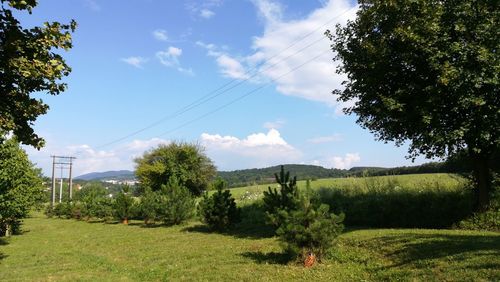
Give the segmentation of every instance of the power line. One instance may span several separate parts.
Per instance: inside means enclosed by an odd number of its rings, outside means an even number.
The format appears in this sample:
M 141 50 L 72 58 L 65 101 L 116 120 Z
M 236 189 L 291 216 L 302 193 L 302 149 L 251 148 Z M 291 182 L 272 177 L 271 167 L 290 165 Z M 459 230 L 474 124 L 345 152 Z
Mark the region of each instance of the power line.
M 269 86 L 272 82 L 276 82 L 279 79 L 293 72 L 314 60 L 331 51 L 329 50 L 324 52 L 323 52 L 301 64 L 295 67 L 289 71 L 273 79 L 269 82 L 256 88 L 233 100 L 217 108 L 198 117 L 176 127 L 157 136 L 163 136 L 169 133 L 173 132 L 186 126 L 192 123 L 202 119 L 223 109 L 239 101 L 264 88 Z
M 239 80 L 235 78 L 219 87 L 211 91 L 202 97 L 185 106 L 179 110 L 156 121 L 140 129 L 119 138 L 95 147 L 97 149 L 114 144 L 136 135 L 160 124 L 167 120 L 169 120 L 179 116 L 221 95 L 226 93 L 231 90 L 255 77 L 265 71 L 270 69 L 283 61 L 300 53 L 306 49 L 316 44 L 325 38 L 322 37 L 300 49 L 294 53 L 285 57 L 274 63 L 266 66 L 270 61 L 297 44 L 312 35 L 325 26 L 331 23 L 338 18 L 344 15 L 348 12 L 356 8 L 356 6 L 345 10 L 340 14 L 332 18 L 325 23 L 314 30 L 308 33 L 288 46 L 267 59 L 260 65 L 265 65 L 265 69 L 258 70 L 257 67 L 245 71 L 244 76 L 249 75 L 251 72 L 258 71 L 243 80 Z M 228 87 L 236 81 L 240 81 L 231 87 Z

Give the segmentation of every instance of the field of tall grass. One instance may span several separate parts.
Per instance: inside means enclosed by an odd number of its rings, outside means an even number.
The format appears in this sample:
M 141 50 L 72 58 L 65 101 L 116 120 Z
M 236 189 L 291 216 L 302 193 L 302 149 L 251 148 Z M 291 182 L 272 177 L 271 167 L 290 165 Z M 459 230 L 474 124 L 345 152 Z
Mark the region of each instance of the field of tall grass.
M 347 226 L 386 228 L 449 228 L 471 214 L 473 206 L 471 185 L 467 179 L 453 174 L 422 174 L 418 175 L 387 176 L 352 178 L 322 179 L 310 182 L 310 187 L 317 192 L 321 201 L 329 205 L 332 211 L 336 213 L 345 213 L 346 217 L 345 222 Z M 231 190 L 237 200 L 243 203 L 249 204 L 253 201 L 257 201 L 254 208 L 258 208 L 258 202 L 267 187 L 275 188 L 276 184 L 235 188 Z M 306 181 L 300 181 L 298 185 L 300 189 L 305 189 Z

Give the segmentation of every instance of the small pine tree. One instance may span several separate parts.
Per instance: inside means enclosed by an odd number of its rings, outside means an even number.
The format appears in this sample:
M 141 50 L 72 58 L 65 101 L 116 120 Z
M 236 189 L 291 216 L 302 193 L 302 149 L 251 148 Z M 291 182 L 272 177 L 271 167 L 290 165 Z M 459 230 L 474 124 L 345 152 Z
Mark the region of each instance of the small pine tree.
M 214 187 L 218 190 L 209 197 L 207 192 L 204 195 L 199 205 L 199 209 L 202 221 L 208 225 L 212 229 L 221 231 L 226 229 L 240 220 L 240 211 L 237 207 L 234 199 L 229 190 L 225 189 L 225 183 L 222 179 L 215 180 Z
M 59 218 L 71 218 L 71 212 L 72 206 L 71 202 L 67 201 L 63 202 L 62 202 L 55 205 L 53 209 L 53 215 L 57 216 Z
M 143 194 L 140 198 L 140 203 L 138 208 L 140 215 L 144 220 L 145 225 L 153 223 L 158 219 L 157 212 L 159 209 L 159 197 L 157 193 L 152 191 L 149 187 L 146 187 Z
M 78 196 L 82 204 L 81 212 L 82 216 L 86 218 L 87 222 L 91 218 L 95 218 L 106 219 L 112 216 L 113 212 L 111 200 L 106 196 L 106 190 L 99 184 L 93 183 L 79 191 Z
M 263 199 L 264 203 L 264 209 L 266 213 L 267 222 L 275 227 L 279 227 L 283 221 L 283 219 L 278 211 L 283 210 L 288 211 L 296 209 L 298 205 L 297 199 L 299 194 L 297 184 L 296 177 L 290 178 L 290 172 L 285 173 L 284 166 L 281 166 L 281 170 L 278 176 L 277 172 L 275 175 L 276 182 L 281 186 L 279 191 L 275 188 L 268 187 L 268 191 L 264 191 L 264 195 Z
M 313 195 L 310 191 L 308 191 L 300 196 L 299 204 L 296 210 L 285 210 L 283 209 L 278 212 L 283 220 L 276 232 L 288 253 L 305 262 L 309 259 L 313 258 L 312 265 L 314 262 L 314 258 L 320 261 L 326 251 L 333 246 L 333 239 L 340 235 L 343 229 L 342 223 L 344 218 L 344 214 L 336 215 L 329 212 L 329 206 L 325 204 L 321 204 Z
M 171 176 L 168 181 L 167 185 L 162 185 L 159 197 L 159 205 L 158 216 L 166 225 L 175 225 L 180 224 L 194 215 L 195 202 L 194 198 L 188 189 L 180 184 L 177 178 Z
M 128 222 L 129 218 L 133 216 L 134 206 L 134 199 L 131 195 L 129 186 L 124 186 L 122 190 L 116 197 L 114 202 L 113 204 L 115 215 L 118 219 L 122 220 L 123 225 L 124 224 L 128 224 Z

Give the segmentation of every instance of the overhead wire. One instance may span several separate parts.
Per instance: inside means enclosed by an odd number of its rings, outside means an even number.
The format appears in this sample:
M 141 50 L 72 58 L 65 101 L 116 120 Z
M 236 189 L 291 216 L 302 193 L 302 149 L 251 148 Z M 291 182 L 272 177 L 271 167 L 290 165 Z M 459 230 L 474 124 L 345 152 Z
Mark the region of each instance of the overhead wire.
M 301 37 L 300 39 L 296 40 L 285 48 L 268 58 L 261 65 L 265 65 L 264 69 L 259 69 L 255 67 L 249 70 L 245 71 L 244 75 L 248 77 L 242 80 L 235 78 L 219 87 L 211 91 L 202 97 L 183 107 L 177 111 L 162 118 L 144 127 L 119 138 L 95 147 L 96 149 L 105 147 L 117 143 L 154 127 L 166 121 L 179 116 L 223 94 L 256 77 L 263 72 L 268 70 L 287 59 L 296 55 L 324 39 L 323 37 L 322 37 L 303 47 L 294 53 L 284 57 L 270 65 L 266 65 L 273 59 L 277 57 L 300 42 L 312 35 L 325 26 L 329 24 L 357 7 L 355 6 L 345 10 L 338 15 L 332 18 L 317 28 Z M 237 81 L 239 82 L 234 85 L 230 86 L 232 84 Z M 249 76 L 248 75 L 256 70 L 256 72 Z
M 279 79 L 293 72 L 307 64 L 315 60 L 330 51 L 327 50 L 304 62 L 285 73 L 260 86 L 229 102 L 219 107 L 200 116 L 187 122 L 180 125 L 170 130 L 157 135 L 159 137 L 171 133 L 180 129 L 190 124 L 202 119 L 223 109 L 245 98 L 258 91 L 271 85 L 272 82 L 276 82 Z

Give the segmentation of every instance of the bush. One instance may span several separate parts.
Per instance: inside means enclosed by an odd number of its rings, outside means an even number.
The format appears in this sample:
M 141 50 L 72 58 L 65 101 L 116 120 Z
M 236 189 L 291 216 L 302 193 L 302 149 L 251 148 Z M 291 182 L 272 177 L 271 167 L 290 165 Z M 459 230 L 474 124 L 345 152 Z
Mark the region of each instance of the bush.
M 97 218 L 106 220 L 110 219 L 113 215 L 113 208 L 111 199 L 107 197 L 105 188 L 98 184 L 92 184 L 86 187 L 85 187 L 78 193 L 78 197 L 81 203 L 81 216 L 86 218 L 87 221 L 92 218 Z
M 458 228 L 463 229 L 475 230 L 500 232 L 500 209 L 494 210 L 493 209 L 480 213 L 475 213 L 470 217 L 466 219 L 459 222 L 457 226 Z
M 283 209 L 278 211 L 283 220 L 276 232 L 280 239 L 283 243 L 287 252 L 301 261 L 305 261 L 308 258 L 312 258 L 311 266 L 316 258 L 319 262 L 327 250 L 333 246 L 333 239 L 340 235 L 343 229 L 342 221 L 344 220 L 344 213 L 338 216 L 329 212 L 329 206 L 318 202 L 311 198 L 311 193 L 305 193 L 299 198 L 297 209 L 291 210 L 287 210 Z
M 66 201 L 64 202 L 58 203 L 54 206 L 53 211 L 53 216 L 57 216 L 59 218 L 67 218 L 67 219 L 72 217 L 72 212 L 71 214 L 72 209 L 72 205 L 70 202 Z
M 134 212 L 134 199 L 131 195 L 129 186 L 124 186 L 122 190 L 117 195 L 113 204 L 114 208 L 115 216 L 122 221 L 123 224 L 128 224 L 128 219 L 132 217 Z
M 500 232 L 500 178 L 498 174 L 494 172 L 493 177 L 493 186 L 494 188 L 491 197 L 491 202 L 489 208 L 484 212 L 474 214 L 468 218 L 459 222 L 457 225 L 458 228 L 465 229 L 476 230 L 489 231 L 493 231 Z
M 190 218 L 194 215 L 195 200 L 187 188 L 181 185 L 176 177 L 170 177 L 167 185 L 163 185 L 160 192 L 159 197 L 157 214 L 158 218 L 168 225 L 174 225 L 179 224 Z
M 268 187 L 268 191 L 264 191 L 263 204 L 264 202 L 264 208 L 266 215 L 267 222 L 277 228 L 283 223 L 283 219 L 278 211 L 284 210 L 285 211 L 295 210 L 298 205 L 298 196 L 299 194 L 295 176 L 291 181 L 290 178 L 289 172 L 285 173 L 283 165 L 281 169 L 279 176 L 276 172 L 275 176 L 276 182 L 281 186 L 279 191 L 275 188 Z
M 226 184 L 219 178 L 214 184 L 217 191 L 210 196 L 206 192 L 203 196 L 203 198 L 200 202 L 199 209 L 202 221 L 208 225 L 212 229 L 221 231 L 226 229 L 240 220 L 240 212 L 236 205 L 235 201 L 229 190 L 223 190 Z

